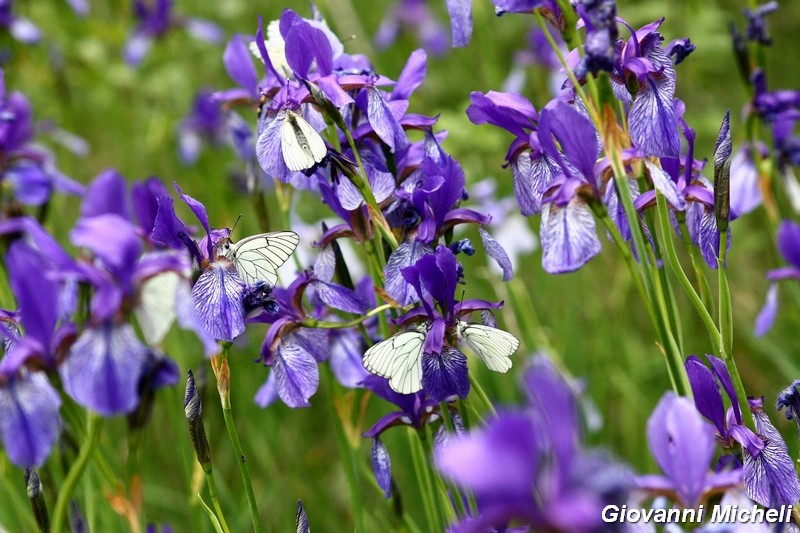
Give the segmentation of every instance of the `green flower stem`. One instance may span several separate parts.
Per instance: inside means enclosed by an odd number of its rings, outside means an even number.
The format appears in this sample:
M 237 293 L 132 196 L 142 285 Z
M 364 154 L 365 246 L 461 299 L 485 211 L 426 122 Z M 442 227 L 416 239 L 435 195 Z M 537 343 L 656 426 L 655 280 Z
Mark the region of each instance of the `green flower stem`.
M 75 489 L 87 466 L 96 448 L 103 420 L 99 415 L 90 412 L 87 419 L 87 432 L 78 456 L 72 465 L 59 492 L 53 516 L 52 531 L 58 533 L 65 531 L 68 520 L 68 507 Z
M 464 500 L 463 496 L 470 491 L 466 490 L 462 491 L 452 483 L 448 483 L 447 486 L 452 497 L 455 502 L 456 508 L 458 515 L 462 517 L 467 516 L 467 509 L 464 504 Z M 450 437 L 455 437 L 456 433 L 449 413 L 449 409 L 446 402 L 443 401 L 439 403 L 441 417 L 444 425 Z
M 494 417 L 497 413 L 493 405 L 488 396 L 473 373 L 469 373 L 469 380 L 473 391 L 474 391 L 484 404 L 486 410 L 490 412 Z
M 667 365 L 675 392 L 680 395 L 687 396 L 690 390 L 687 377 L 683 368 L 683 356 L 675 339 L 670 322 L 663 291 L 654 278 L 653 271 L 655 263 L 649 264 L 641 264 L 641 270 L 648 293 L 644 298 L 649 297 L 652 301 L 652 312 L 651 316 L 658 332 L 667 360 Z M 638 214 L 632 200 L 625 170 L 621 160 L 619 151 L 609 147 L 605 147 L 610 155 L 618 197 L 623 207 L 629 224 L 636 248 L 640 253 L 643 261 L 649 247 L 645 242 Z M 637 265 L 629 262 L 629 268 Z
M 756 429 L 751 413 L 747 396 L 743 383 L 733 356 L 732 348 L 733 330 L 732 306 L 729 286 L 724 268 L 727 249 L 727 232 L 720 232 L 720 256 L 718 260 L 719 302 L 719 317 L 720 333 L 719 338 L 720 354 L 728 368 L 738 397 L 745 425 L 755 433 Z
M 362 323 L 373 316 L 378 315 L 389 309 L 396 308 L 396 306 L 392 304 L 384 304 L 373 309 L 361 316 L 348 322 L 333 322 L 315 319 L 310 317 L 305 318 L 299 323 L 304 327 L 322 329 L 347 329 L 358 325 Z
M 421 442 L 422 437 L 418 431 L 410 428 L 406 431 L 415 474 L 418 482 L 425 512 L 428 523 L 428 530 L 433 531 L 444 531 L 445 529 L 439 510 L 439 506 L 436 500 L 435 492 L 429 466 L 422 447 Z
M 425 428 L 426 439 L 420 439 L 429 474 L 436 491 L 439 501 L 438 509 L 440 512 L 439 516 L 443 518 L 445 525 L 453 523 L 456 521 L 458 515 L 455 508 L 454 500 L 461 501 L 460 493 L 456 488 L 451 491 L 445 482 L 432 466 L 434 451 L 432 445 L 434 441 L 434 435 L 430 425 L 426 425 Z
M 692 242 L 685 219 L 685 213 L 679 211 L 676 215 L 680 229 L 681 236 L 685 246 L 688 251 L 699 289 L 700 298 L 705 308 L 713 315 L 714 310 L 714 305 L 711 288 L 707 278 L 702 268 L 704 260 L 700 256 L 698 248 Z
M 221 526 L 224 533 L 230 533 L 230 531 L 223 514 L 218 498 L 215 480 L 213 473 L 213 471 L 204 472 L 209 491 L 216 514 L 216 518 L 218 518 L 218 522 Z M 206 505 L 198 495 L 198 497 L 204 506 Z
M 215 374 L 217 378 L 217 387 L 220 397 L 225 424 L 235 453 L 243 481 L 247 501 L 253 525 L 253 530 L 257 533 L 261 531 L 253 486 L 247 462 L 235 427 L 230 400 L 230 372 L 228 366 L 228 352 L 230 348 L 230 343 L 223 343 L 223 350 L 219 357 L 219 370 L 215 367 Z
M 686 275 L 681 266 L 674 245 L 669 220 L 669 216 L 665 198 L 661 193 L 657 193 L 657 201 L 658 217 L 661 239 L 664 244 L 664 249 L 667 260 L 670 266 L 687 295 L 694 306 L 709 334 L 714 342 L 714 348 L 718 353 L 720 350 L 720 334 L 709 312 L 705 306 Z
M 355 187 L 358 189 L 367 205 L 369 213 L 382 236 L 394 251 L 398 246 L 398 243 L 390 229 L 390 227 L 383 214 L 365 177 L 367 175 L 354 140 L 350 131 L 345 128 L 344 133 L 353 152 L 359 169 L 359 173 L 349 176 Z

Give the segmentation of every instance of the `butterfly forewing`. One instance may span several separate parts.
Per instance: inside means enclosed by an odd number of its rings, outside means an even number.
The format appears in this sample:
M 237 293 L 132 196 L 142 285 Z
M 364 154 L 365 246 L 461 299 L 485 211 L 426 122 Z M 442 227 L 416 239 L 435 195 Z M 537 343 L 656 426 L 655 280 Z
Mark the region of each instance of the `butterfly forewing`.
M 296 248 L 300 240 L 296 233 L 289 231 L 282 231 L 262 234 L 251 236 L 239 241 L 233 245 L 234 256 L 233 260 L 241 279 L 250 285 L 262 279 L 274 287 L 277 281 L 277 269 L 289 258 Z
M 425 334 L 419 331 L 406 331 L 398 334 L 374 345 L 366 351 L 363 360 L 363 365 L 368 371 L 388 379 L 391 388 L 397 392 L 404 394 L 411 394 L 422 389 L 422 359 Z
M 327 148 L 321 136 L 302 116 L 287 109 L 285 120 L 281 127 L 282 153 L 287 168 L 292 171 L 300 171 L 308 169 L 321 162 L 327 153 Z
M 458 330 L 459 336 L 486 365 L 490 369 L 497 372 L 505 373 L 511 368 L 512 364 L 510 357 L 519 348 L 520 342 L 515 336 L 502 330 L 478 324 L 470 324 L 460 321 Z

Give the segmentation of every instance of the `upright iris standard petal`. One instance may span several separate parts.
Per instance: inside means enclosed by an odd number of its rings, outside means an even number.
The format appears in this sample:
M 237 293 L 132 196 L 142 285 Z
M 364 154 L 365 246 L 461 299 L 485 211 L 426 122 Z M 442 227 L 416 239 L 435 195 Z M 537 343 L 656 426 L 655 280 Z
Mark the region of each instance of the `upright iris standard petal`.
M 202 273 L 192 289 L 192 294 L 198 318 L 205 329 L 212 337 L 219 340 L 232 341 L 244 331 L 244 313 L 243 300 L 245 293 L 245 283 L 239 278 L 233 263 L 220 261 L 212 263 L 209 268 Z
M 432 400 L 439 402 L 455 397 L 466 398 L 470 388 L 466 356 L 456 348 L 445 346 L 440 353 L 425 353 L 422 360 L 422 380 L 423 388 Z
M 778 248 L 781 254 L 786 261 L 796 268 L 800 269 L 800 225 L 790 220 L 784 220 L 781 224 L 778 231 L 777 242 Z
M 778 287 L 776 283 L 771 283 L 768 289 L 765 303 L 758 315 L 756 319 L 754 333 L 757 337 L 766 334 L 773 326 L 778 310 Z
M 571 272 L 578 269 L 601 251 L 601 245 L 595 231 L 595 220 L 588 206 L 582 203 L 574 201 L 561 208 L 552 203 L 547 204 L 543 207 L 540 234 L 543 252 L 543 268 L 549 273 L 554 274 Z
M 290 407 L 295 408 L 310 406 L 309 399 L 317 390 L 319 383 L 319 372 L 316 361 L 313 356 L 297 344 L 287 342 L 279 344 L 272 367 L 276 380 L 278 396 Z
M 21 240 L 17 240 L 12 243 L 5 257 L 8 270 L 10 284 L 18 303 L 21 321 L 25 328 L 25 335 L 38 343 L 37 347 L 42 356 L 48 355 L 51 350 L 52 339 L 56 324 L 59 309 L 57 304 L 58 286 L 46 274 L 44 259 L 41 255 Z
M 115 169 L 111 168 L 103 171 L 91 182 L 85 194 L 81 209 L 81 217 L 88 217 L 105 214 L 116 214 L 125 219 L 130 219 L 126 189 L 126 182 L 123 176 Z
M 138 257 L 142 247 L 141 242 L 133 225 L 127 220 L 116 214 L 104 214 L 81 219 L 70 234 L 72 242 L 76 245 L 88 248 L 104 265 L 120 283 L 123 288 L 127 289 Z
M 714 453 L 715 445 L 713 435 L 697 411 L 689 400 L 669 392 L 664 395 L 649 419 L 647 428 L 648 440 L 652 454 L 665 474 L 673 483 L 683 505 L 693 507 L 699 503 L 699 498 L 705 487 L 710 461 Z
M 65 390 L 78 404 L 104 415 L 109 416 L 130 412 L 138 405 L 139 399 L 138 389 L 139 381 L 147 361 L 148 350 L 137 338 L 131 325 L 126 323 L 119 324 L 107 321 L 99 325 L 88 328 L 80 335 L 71 348 L 68 356 L 59 369 Z
M 393 251 L 387 262 L 384 272 L 385 280 L 385 287 L 388 294 L 399 303 L 404 306 L 417 302 L 419 298 L 415 289 L 407 283 L 402 274 L 402 270 L 407 267 L 414 265 L 420 258 L 427 254 L 432 254 L 433 250 L 425 244 L 414 239 L 399 245 L 397 249 Z
M 560 161 L 565 174 L 569 174 L 567 165 L 573 165 L 590 183 L 594 173 L 594 165 L 597 159 L 599 149 L 596 131 L 590 120 L 571 106 L 560 100 L 552 100 L 542 111 L 539 123 L 539 140 L 544 150 L 552 157 L 558 157 L 557 161 L 561 160 L 561 156 L 554 142 L 554 137 L 560 143 L 561 151 L 569 164 Z
M 720 433 L 725 433 L 725 411 L 722 397 L 710 369 L 700 361 L 696 355 L 691 355 L 686 360 L 685 367 L 697 409 L 701 414 L 712 422 Z
M 58 413 L 61 402 L 59 395 L 49 382 L 43 372 L 24 372 L 20 375 L 10 378 L 4 385 L 0 386 L 0 437 L 5 451 L 11 462 L 19 466 L 40 466 L 49 455 L 61 429 L 61 421 Z

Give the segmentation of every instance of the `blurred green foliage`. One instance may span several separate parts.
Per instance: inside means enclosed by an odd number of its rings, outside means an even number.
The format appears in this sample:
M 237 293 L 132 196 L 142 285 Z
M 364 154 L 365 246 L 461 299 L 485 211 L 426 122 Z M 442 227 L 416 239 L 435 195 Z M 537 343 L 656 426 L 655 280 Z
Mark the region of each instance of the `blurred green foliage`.
M 37 120 L 47 119 L 90 142 L 91 153 L 82 158 L 56 147 L 59 168 L 84 184 L 106 167 L 115 167 L 131 180 L 156 175 L 168 183 L 173 180 L 208 206 L 214 226 L 230 225 L 243 213 L 243 235 L 259 230 L 248 201 L 236 193 L 229 176 L 239 163 L 228 149 L 205 150 L 197 166 L 183 167 L 178 160 L 175 131 L 199 89 L 231 87 L 221 61 L 223 46 L 198 42 L 179 29 L 158 42 L 138 70 L 125 66 L 120 52 L 132 24 L 131 5 L 123 0 L 93 1 L 89 17 L 78 19 L 63 0 L 18 2 L 18 10 L 44 30 L 44 42 L 34 46 L 21 45 L 2 35 L 7 87 L 29 96 Z M 546 338 L 573 376 L 582 378 L 604 425 L 587 436 L 592 443 L 604 444 L 643 473 L 656 469 L 644 448 L 647 415 L 669 383 L 655 336 L 622 262 L 608 242 L 603 253 L 577 273 L 555 277 L 543 273 L 537 253 L 521 262 L 513 285 L 496 289 L 496 277 L 473 260 L 466 269 L 471 295 L 506 298 L 522 288 L 534 307 L 508 305 L 500 319 L 525 342 L 510 375 L 497 375 L 478 369 L 480 379 L 499 402 L 519 402 L 518 379 L 525 358 Z M 331 401 L 335 388 L 341 403 L 363 397 L 340 389 L 326 368 L 311 409 L 291 410 L 279 403 L 262 411 L 251 400 L 268 373 L 254 362 L 265 328 L 257 326 L 232 351 L 234 413 L 250 467 L 265 529 L 284 531 L 293 526 L 296 499 L 303 498 L 313 531 L 343 531 L 352 529 L 347 484 L 335 441 L 336 407 Z M 524 46 L 534 19 L 522 16 L 495 17 L 489 0 L 475 0 L 475 32 L 470 47 L 429 59 L 427 78 L 412 100 L 411 111 L 441 116 L 440 125 L 450 132 L 445 146 L 464 166 L 469 182 L 493 176 L 510 194 L 510 171 L 501 167 L 510 136 L 492 127 L 471 125 L 465 114 L 470 91 L 499 90 L 511 66 L 514 51 Z M 698 131 L 697 157 L 709 156 L 724 110 L 731 109 L 735 144 L 742 139 L 740 112 L 750 96 L 736 69 L 727 28 L 730 23 L 743 24 L 741 1 L 663 1 L 620 2 L 618 13 L 635 27 L 665 15 L 661 30 L 667 40 L 689 36 L 698 48 L 678 69 L 677 95 L 686 102 L 686 120 Z M 800 375 L 798 313 L 785 298 L 777 328 L 762 340 L 752 337 L 752 325 L 767 290 L 763 272 L 778 265 L 771 231 L 761 210 L 733 224 L 734 244 L 728 263 L 737 326 L 734 352 L 749 392 L 767 397 L 768 412 L 774 416 L 774 399 L 778 391 Z M 175 531 L 212 531 L 193 494 L 194 457 L 183 417 L 182 389 L 161 391 L 140 452 L 145 510 L 149 521 L 171 525 Z M 224 427 L 210 369 L 193 338 L 176 331 L 168 337 L 167 349 L 184 371 L 191 366 L 199 377 L 206 368 L 205 413 L 223 507 L 233 531 L 244 531 L 250 526 L 241 481 Z M 396 78 L 416 42 L 405 34 L 388 50 L 376 52 L 370 41 L 389 3 L 369 0 L 319 0 L 317 4 L 344 41 L 348 50 L 369 53 L 378 72 Z M 126 429 L 123 419 L 107 421 L 98 452 L 106 465 L 91 467 L 76 497 L 93 531 L 124 531 L 124 520 L 108 509 L 111 490 L 100 473 L 107 467 L 121 482 L 125 479 Z M 271 21 L 287 6 L 309 15 L 305 2 L 176 1 L 177 13 L 213 19 L 227 34 L 255 32 L 257 14 Z M 768 23 L 775 44 L 768 52 L 770 89 L 800 87 L 800 50 L 795 36 L 800 4 L 786 1 Z M 351 433 L 363 459 L 359 467 L 370 531 L 393 529 L 391 506 L 374 486 L 368 464 L 369 442 L 357 435 L 392 408 L 374 399 L 363 414 L 355 404 Z M 0 459 L 0 526 L 12 532 L 33 529 L 20 470 L 12 467 Z M 402 428 L 385 434 L 405 510 L 418 517 L 419 503 Z M 677 293 L 687 354 L 708 352 L 711 344 L 687 299 Z M 49 228 L 64 240 L 79 207 L 75 198 L 59 198 L 52 208 Z M 548 101 L 546 71 L 530 66 L 525 94 L 540 108 Z M 50 504 L 67 467 L 55 455 L 41 472 Z M 304 195 L 300 213 L 311 222 L 318 203 Z M 796 432 L 787 424 L 777 424 L 789 439 L 790 452 L 797 456 Z M 431 6 L 446 25 L 444 1 L 434 0 Z M 538 339 L 528 327 L 535 315 L 541 327 Z M 267 206 L 278 211 L 272 196 Z

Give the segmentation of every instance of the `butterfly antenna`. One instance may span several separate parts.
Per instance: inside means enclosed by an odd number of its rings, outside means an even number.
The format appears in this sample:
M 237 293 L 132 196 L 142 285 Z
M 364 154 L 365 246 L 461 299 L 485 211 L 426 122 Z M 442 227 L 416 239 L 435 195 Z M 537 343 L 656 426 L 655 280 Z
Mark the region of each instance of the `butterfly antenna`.
M 243 215 L 239 214 L 233 226 L 230 231 L 230 234 L 234 234 L 233 233 L 239 222 L 242 216 Z

